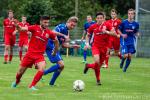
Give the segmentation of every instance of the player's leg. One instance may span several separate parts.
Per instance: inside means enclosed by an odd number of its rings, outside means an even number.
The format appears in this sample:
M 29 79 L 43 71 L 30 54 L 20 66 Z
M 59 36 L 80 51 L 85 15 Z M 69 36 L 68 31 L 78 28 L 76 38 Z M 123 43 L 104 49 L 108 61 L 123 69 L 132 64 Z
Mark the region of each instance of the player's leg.
M 83 59 L 85 59 L 81 62 L 86 63 L 87 57 L 87 48 L 88 47 L 84 46 L 83 53 Z
M 24 67 L 20 66 L 18 71 L 17 72 L 16 76 L 16 80 L 17 81 L 13 82 L 11 87 L 15 88 L 20 82 L 21 78 L 25 71 L 26 71 L 27 67 Z
M 123 72 L 127 72 L 126 71 L 129 66 L 131 62 L 131 58 L 132 54 L 134 54 L 136 52 L 135 47 L 134 45 L 129 45 L 128 48 L 128 57 L 127 58 L 125 68 L 124 66 Z
M 61 67 L 55 71 L 50 81 L 49 85 L 54 85 L 56 80 L 64 68 L 64 64 L 63 60 L 58 61 L 57 64 Z
M 8 56 L 10 48 L 10 45 L 5 45 L 4 54 L 4 64 L 7 64 L 8 60 Z
M 121 58 L 120 68 L 123 68 L 124 64 L 125 61 L 128 56 L 128 49 L 126 45 L 122 45 L 121 48 L 122 60 Z
M 16 39 L 14 35 L 11 39 L 10 49 L 9 60 L 10 64 L 11 63 L 13 56 L 13 48 L 15 44 L 15 41 Z
M 22 59 L 22 55 L 23 47 L 19 46 L 18 50 L 19 48 L 19 56 L 21 62 Z
M 45 61 L 41 61 L 36 64 L 36 65 L 38 69 L 37 68 L 37 73 L 35 75 L 30 85 L 29 84 L 29 88 L 33 90 L 37 90 L 35 87 L 35 86 L 40 79 L 42 78 L 44 71 L 44 69 L 46 65 Z
M 120 39 L 116 37 L 114 39 L 113 49 L 114 48 L 115 55 L 119 57 L 121 59 L 122 58 L 121 53 L 120 51 L 119 53 L 120 47 Z

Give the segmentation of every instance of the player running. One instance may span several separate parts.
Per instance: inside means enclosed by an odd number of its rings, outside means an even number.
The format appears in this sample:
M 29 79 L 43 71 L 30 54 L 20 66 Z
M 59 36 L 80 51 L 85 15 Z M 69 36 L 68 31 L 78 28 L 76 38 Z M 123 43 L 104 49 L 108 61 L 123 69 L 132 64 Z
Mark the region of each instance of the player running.
M 19 46 L 18 44 L 19 48 L 19 57 L 21 62 L 22 58 L 23 49 L 24 49 L 26 53 L 27 52 L 28 46 L 28 40 L 29 32 L 27 31 L 20 31 L 19 36 Z M 28 27 L 29 25 L 29 23 L 25 20 L 27 20 L 26 16 L 22 16 L 22 22 L 19 23 L 19 26 L 24 27 Z M 14 34 L 19 31 L 17 30 L 14 32 Z
M 121 59 L 121 55 L 119 51 L 120 51 L 120 35 L 118 33 L 118 28 L 121 23 L 121 21 L 118 17 L 117 19 L 117 11 L 114 9 L 112 9 L 111 12 L 111 17 L 112 19 L 106 21 L 112 25 L 112 27 L 113 31 L 118 35 L 116 36 L 110 36 L 109 39 L 109 48 L 112 49 L 113 47 L 115 54 L 116 55 Z M 108 63 L 110 54 L 110 50 L 109 49 L 109 53 L 108 53 L 104 62 L 105 63 L 104 66 L 101 67 L 108 68 Z
M 87 59 L 86 61 L 87 56 L 87 52 L 88 48 L 85 46 L 85 42 L 82 41 L 85 39 L 85 36 L 87 33 L 88 28 L 93 24 L 95 24 L 95 21 L 92 20 L 92 16 L 90 15 L 87 16 L 87 21 L 84 25 L 84 32 L 82 38 L 81 37 L 83 48 L 83 59 L 85 59 L 81 62 L 86 63 Z M 90 36 L 89 43 L 91 46 L 93 39 L 93 35 L 92 34 Z
M 5 46 L 4 53 L 4 64 L 7 64 L 8 62 L 8 56 L 9 58 L 9 63 L 11 63 L 13 56 L 13 48 L 15 44 L 16 38 L 15 34 L 14 36 L 13 33 L 15 30 L 14 19 L 15 21 L 13 12 L 14 11 L 10 10 L 8 12 L 8 18 L 4 19 L 3 23 L 3 27 L 4 33 L 3 32 L 4 38 L 4 42 Z
M 46 53 L 50 61 L 50 62 L 55 63 L 57 64 L 53 65 L 46 70 L 44 71 L 44 75 L 48 75 L 46 74 L 54 72 L 52 77 L 49 83 L 49 85 L 54 85 L 55 82 L 57 78 L 60 74 L 64 68 L 64 63 L 59 51 L 58 51 L 54 57 L 52 54 L 53 50 L 55 47 L 53 42 L 50 38 L 49 40 L 46 48 Z M 78 18 L 73 16 L 74 17 L 70 17 L 67 22 L 66 24 L 60 24 L 55 27 L 54 31 L 59 32 L 59 34 L 57 34 L 57 37 L 59 41 L 59 44 L 64 48 L 68 48 L 77 47 L 77 45 L 71 45 L 68 43 L 69 37 L 69 30 L 70 30 L 74 29 L 77 24 L 78 20 Z
M 128 12 L 128 19 L 124 20 L 119 27 L 119 32 L 121 36 L 120 39 L 121 49 L 121 53 L 123 56 L 120 64 L 120 68 L 122 68 L 123 68 L 123 73 L 124 72 L 126 72 L 126 71 L 129 66 L 131 62 L 131 58 L 132 54 L 134 54 L 136 52 L 135 47 L 136 36 L 140 35 L 139 34 L 139 25 L 138 23 L 134 21 L 135 14 L 135 10 L 133 9 L 129 9 Z M 126 61 L 125 67 L 124 64 L 125 59 Z M 124 69 L 123 67 L 124 66 Z
M 109 34 L 113 34 L 112 35 L 116 33 L 111 32 L 112 28 L 111 24 L 107 23 L 105 20 L 105 18 L 104 13 L 100 13 L 102 12 L 96 14 L 96 20 L 97 22 L 89 27 L 88 29 L 88 33 L 86 37 L 86 45 L 89 46 L 88 40 L 89 42 L 89 36 L 90 34 L 94 34 L 94 40 L 92 46 L 92 54 L 94 59 L 94 63 L 90 64 L 85 64 L 84 73 L 85 75 L 90 67 L 92 69 L 96 72 L 95 73 L 97 83 L 97 85 L 101 85 L 100 78 L 100 70 L 101 66 L 103 63 L 106 56 L 106 54 L 108 50 L 109 42 L 108 44 L 109 40 L 108 42 L 109 38 Z
M 20 27 L 17 23 L 16 26 L 19 31 L 30 31 L 32 34 L 29 44 L 29 46 L 28 50 L 23 59 L 21 62 L 19 69 L 16 75 L 16 81 L 12 83 L 12 87 L 16 87 L 20 82 L 20 80 L 22 76 L 27 69 L 27 68 L 31 68 L 33 64 L 37 67 L 37 72 L 34 77 L 31 84 L 30 83 L 29 88 L 33 90 L 38 90 L 34 87 L 41 78 L 44 72 L 44 68 L 46 65 L 45 58 L 44 60 L 44 55 L 43 55 L 45 51 L 47 43 L 49 38 L 53 40 L 55 47 L 53 50 L 52 55 L 55 56 L 58 49 L 59 44 L 57 38 L 55 34 L 57 34 L 56 33 L 48 29 L 49 24 L 49 20 L 50 18 L 46 16 L 42 16 L 40 20 L 40 25 L 34 25 L 26 27 Z

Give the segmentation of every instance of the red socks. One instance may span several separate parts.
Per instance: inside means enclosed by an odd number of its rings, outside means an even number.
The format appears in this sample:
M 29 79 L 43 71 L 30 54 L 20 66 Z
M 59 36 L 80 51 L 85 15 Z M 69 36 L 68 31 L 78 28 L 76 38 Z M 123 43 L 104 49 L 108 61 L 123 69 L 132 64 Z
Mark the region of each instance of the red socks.
M 7 62 L 8 60 L 8 55 L 4 55 L 4 61 Z
M 31 87 L 36 85 L 39 80 L 41 79 L 44 72 L 42 71 L 38 71 L 34 77 L 31 84 L 30 84 L 29 88 L 31 88 Z
M 20 80 L 22 76 L 22 74 L 18 74 L 17 72 L 16 77 L 16 84 L 19 84 Z
M 94 71 L 95 71 L 96 80 L 99 81 L 100 81 L 100 68 L 101 67 L 97 66 Z
M 21 62 L 22 59 L 22 51 L 19 51 L 19 56 Z
M 13 55 L 9 55 L 9 60 L 11 63 Z
M 87 67 L 90 68 L 95 69 L 96 63 L 91 63 L 93 64 L 87 64 Z

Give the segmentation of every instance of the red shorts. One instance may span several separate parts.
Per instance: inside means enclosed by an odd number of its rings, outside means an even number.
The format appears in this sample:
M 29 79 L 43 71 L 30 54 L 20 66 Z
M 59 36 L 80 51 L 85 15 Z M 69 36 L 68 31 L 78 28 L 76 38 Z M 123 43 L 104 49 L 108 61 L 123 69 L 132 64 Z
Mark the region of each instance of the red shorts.
M 23 39 L 19 41 L 19 47 L 28 46 L 28 39 Z
M 112 48 L 116 51 L 120 50 L 120 38 L 119 38 L 112 36 L 111 38 L 110 36 L 109 43 L 109 48 Z
M 92 46 L 92 55 L 99 55 L 100 57 L 100 63 L 101 65 L 104 61 L 106 57 L 108 49 L 107 47 L 99 48 L 101 47 Z
M 5 44 L 6 45 L 14 46 L 15 45 L 16 37 L 17 36 L 9 35 L 5 35 L 4 41 L 6 42 L 4 42 Z
M 32 65 L 35 64 L 35 65 L 40 62 L 45 61 L 44 56 L 41 54 L 35 54 L 27 52 L 24 57 L 22 61 L 21 62 L 21 66 L 24 67 L 32 68 Z

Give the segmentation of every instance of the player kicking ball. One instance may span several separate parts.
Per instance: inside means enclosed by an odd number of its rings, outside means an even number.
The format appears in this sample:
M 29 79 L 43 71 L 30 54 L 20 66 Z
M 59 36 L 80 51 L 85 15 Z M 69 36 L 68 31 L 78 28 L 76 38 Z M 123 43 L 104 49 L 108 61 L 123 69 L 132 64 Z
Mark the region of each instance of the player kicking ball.
M 46 47 L 46 52 L 47 56 L 49 59 L 51 63 L 55 63 L 56 64 L 50 67 L 46 70 L 44 71 L 44 75 L 48 75 L 46 74 L 54 72 L 53 73 L 53 75 L 49 83 L 49 85 L 53 86 L 54 85 L 56 80 L 64 68 L 64 63 L 59 51 L 58 51 L 54 57 L 52 54 L 53 50 L 55 47 L 54 43 L 50 38 Z M 78 45 L 71 45 L 68 43 L 69 37 L 69 30 L 70 30 L 74 29 L 77 24 L 78 20 L 78 18 L 73 16 L 74 17 L 70 17 L 67 22 L 68 23 L 62 24 L 60 24 L 55 27 L 54 31 L 57 32 L 59 32 L 59 34 L 57 33 L 57 37 L 59 41 L 59 44 L 64 48 L 71 48 L 78 47 Z
M 121 36 L 120 39 L 121 49 L 121 53 L 123 56 L 120 64 L 120 68 L 123 68 L 123 72 L 127 72 L 126 71 L 129 66 L 131 62 L 131 58 L 132 54 L 134 54 L 136 52 L 135 48 L 136 34 L 138 37 L 139 33 L 139 25 L 138 23 L 134 21 L 135 11 L 136 10 L 130 9 L 128 11 L 128 19 L 124 20 L 119 27 L 119 32 Z M 124 64 L 124 63 L 126 59 L 126 62 L 125 67 Z M 122 67 L 124 66 L 124 68 Z
M 57 34 L 56 33 L 48 29 L 49 23 L 50 18 L 47 16 L 42 16 L 40 20 L 40 25 L 34 25 L 26 27 L 20 27 L 16 22 L 16 26 L 18 30 L 19 31 L 30 31 L 32 34 L 29 44 L 28 50 L 23 59 L 21 62 L 19 69 L 17 72 L 16 77 L 16 81 L 12 83 L 12 87 L 15 88 L 20 82 L 22 76 L 25 72 L 28 69 L 26 68 L 31 68 L 33 64 L 37 67 L 37 72 L 34 77 L 31 84 L 29 85 L 29 89 L 34 90 L 39 90 L 34 87 L 41 78 L 44 72 L 44 69 L 46 65 L 44 57 L 44 55 L 43 55 L 45 51 L 48 40 L 49 39 L 53 40 L 55 47 L 52 53 L 53 56 L 55 56 L 58 49 L 59 44 L 57 38 L 55 34 Z

